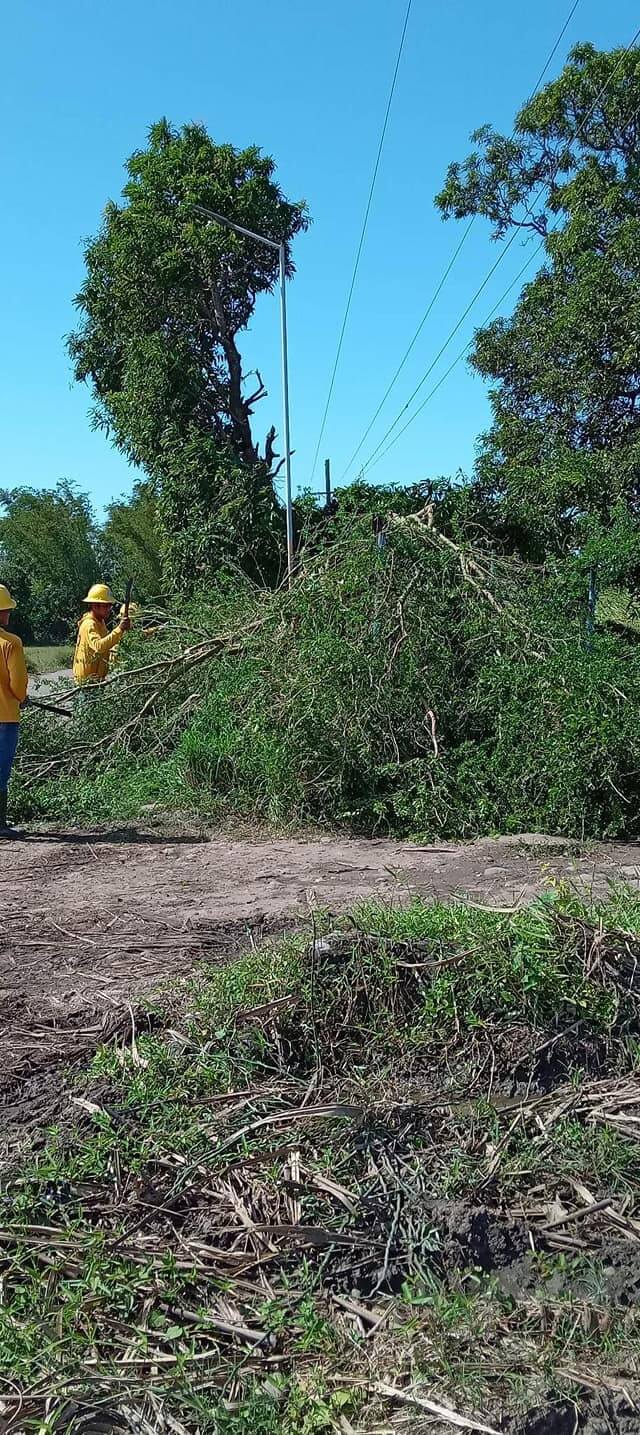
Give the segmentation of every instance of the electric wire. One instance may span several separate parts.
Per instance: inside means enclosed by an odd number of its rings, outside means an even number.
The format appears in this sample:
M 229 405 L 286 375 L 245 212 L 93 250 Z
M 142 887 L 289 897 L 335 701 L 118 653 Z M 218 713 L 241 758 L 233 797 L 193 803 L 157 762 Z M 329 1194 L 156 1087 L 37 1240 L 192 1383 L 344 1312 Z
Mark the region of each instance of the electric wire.
M 367 467 L 373 467 L 384 458 L 386 454 L 424 408 L 437 391 L 468 352 L 473 342 L 473 337 L 465 345 L 429 392 L 416 411 L 385 449 L 369 463 Z M 483 321 L 484 325 L 488 324 L 513 289 L 533 262 L 539 252 L 543 247 L 542 240 L 517 273 Z
M 414 334 L 399 363 L 378 406 L 345 468 L 339 480 L 341 484 L 355 461 L 400 375 L 423 329 L 468 237 L 477 217 L 473 216 L 469 222 L 440 279 Z M 527 104 L 534 98 L 547 72 L 578 7 L 580 0 L 574 0 L 570 10 L 539 75 L 533 90 L 528 98 Z
M 504 258 L 518 234 L 516 228 L 495 262 L 476 291 L 460 319 L 449 333 L 443 345 L 414 390 L 360 470 L 362 474 L 371 466 L 388 439 L 426 381 L 439 359 L 445 351 L 492 275 Z M 622 53 L 618 62 L 593 102 L 588 113 L 574 132 L 573 139 L 578 138 L 582 129 L 586 125 L 614 79 L 626 57 L 640 36 L 640 26 Z M 423 402 L 400 431 L 403 434 L 424 406 Z M 540 187 L 534 199 L 534 205 L 550 181 L 545 181 Z M 399 437 L 399 432 L 385 449 L 386 454 Z M 551 182 L 556 178 L 560 163 L 559 156 Z M 535 253 L 542 248 L 543 240 Z
M 311 475 L 311 482 L 315 473 L 320 447 L 324 433 L 350 310 L 374 192 L 392 104 L 396 86 L 413 0 L 408 0 L 388 99 L 362 225 L 349 289 L 337 346 L 328 392 L 313 460 Z

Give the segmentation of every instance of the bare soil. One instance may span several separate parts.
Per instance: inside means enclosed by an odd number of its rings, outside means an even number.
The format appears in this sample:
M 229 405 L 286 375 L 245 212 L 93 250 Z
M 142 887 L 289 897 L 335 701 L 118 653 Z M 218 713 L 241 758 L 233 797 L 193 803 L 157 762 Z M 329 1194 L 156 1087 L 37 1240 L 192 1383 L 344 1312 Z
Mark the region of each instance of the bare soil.
M 559 1400 L 530 1410 L 522 1420 L 509 1421 L 506 1427 L 514 1435 L 637 1435 L 639 1427 L 637 1407 L 627 1395 L 599 1391 L 585 1398 L 579 1408 L 573 1400 Z
M 2 844 L 0 872 L 0 1127 L 42 1120 L 50 1090 L 53 1115 L 61 1082 L 55 1073 L 84 1058 L 109 1033 L 134 1020 L 135 1004 L 146 994 L 188 974 L 200 960 L 224 960 L 265 935 L 292 929 L 316 907 L 338 914 L 366 898 L 377 897 L 405 904 L 414 895 L 448 900 L 463 894 L 473 901 L 498 907 L 525 903 L 552 881 L 567 881 L 598 897 L 615 879 L 640 884 L 640 848 L 633 846 L 579 846 L 530 835 L 458 845 L 416 846 L 388 841 L 321 837 L 310 840 L 238 841 L 193 834 L 171 836 L 134 828 L 118 830 L 29 833 L 23 841 Z
M 29 683 L 29 695 L 35 698 L 47 699 L 63 691 L 67 691 L 74 686 L 71 670 L 66 668 L 57 668 L 45 673 L 35 673 L 30 676 Z

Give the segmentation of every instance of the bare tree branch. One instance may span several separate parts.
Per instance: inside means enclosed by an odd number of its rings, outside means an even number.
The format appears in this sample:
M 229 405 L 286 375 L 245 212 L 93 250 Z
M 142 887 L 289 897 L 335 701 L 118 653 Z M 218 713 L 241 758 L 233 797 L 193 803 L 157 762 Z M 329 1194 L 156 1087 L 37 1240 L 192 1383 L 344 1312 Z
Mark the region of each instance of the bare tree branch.
M 274 447 L 276 432 L 275 426 L 272 425 L 266 436 L 265 447 L 265 461 L 270 469 L 272 465 L 274 458 L 278 456 L 275 452 Z
M 220 292 L 214 281 L 210 278 L 209 285 L 217 327 L 229 370 L 229 405 L 231 417 L 237 437 L 239 449 L 244 461 L 250 464 L 256 461 L 257 451 L 253 442 L 249 417 L 249 404 L 242 397 L 242 372 L 241 357 L 235 341 L 235 336 L 229 328 Z

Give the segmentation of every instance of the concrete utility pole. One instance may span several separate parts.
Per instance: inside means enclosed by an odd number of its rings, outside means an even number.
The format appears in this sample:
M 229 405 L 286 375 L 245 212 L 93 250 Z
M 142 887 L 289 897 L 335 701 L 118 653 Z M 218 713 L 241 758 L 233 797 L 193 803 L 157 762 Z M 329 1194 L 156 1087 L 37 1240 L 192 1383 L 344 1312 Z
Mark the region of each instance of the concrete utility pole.
M 286 296 L 286 245 L 270 239 L 230 220 L 201 205 L 194 205 L 194 211 L 234 232 L 241 234 L 278 252 L 281 322 L 283 429 L 285 469 L 287 548 L 287 566 L 289 585 L 291 585 L 294 562 L 294 537 L 292 493 L 290 430 L 288 376 L 288 358 Z
M 331 472 L 330 459 L 326 458 L 324 462 L 325 484 L 325 499 L 327 508 L 328 510 L 331 502 Z

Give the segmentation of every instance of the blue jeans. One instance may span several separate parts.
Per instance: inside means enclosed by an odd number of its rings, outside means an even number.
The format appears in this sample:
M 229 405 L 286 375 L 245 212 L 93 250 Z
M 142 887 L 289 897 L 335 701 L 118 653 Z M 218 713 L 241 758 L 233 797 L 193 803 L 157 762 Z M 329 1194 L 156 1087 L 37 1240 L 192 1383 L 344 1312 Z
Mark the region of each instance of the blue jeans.
M 19 722 L 0 722 L 0 791 L 7 789 L 18 744 L 19 734 Z

